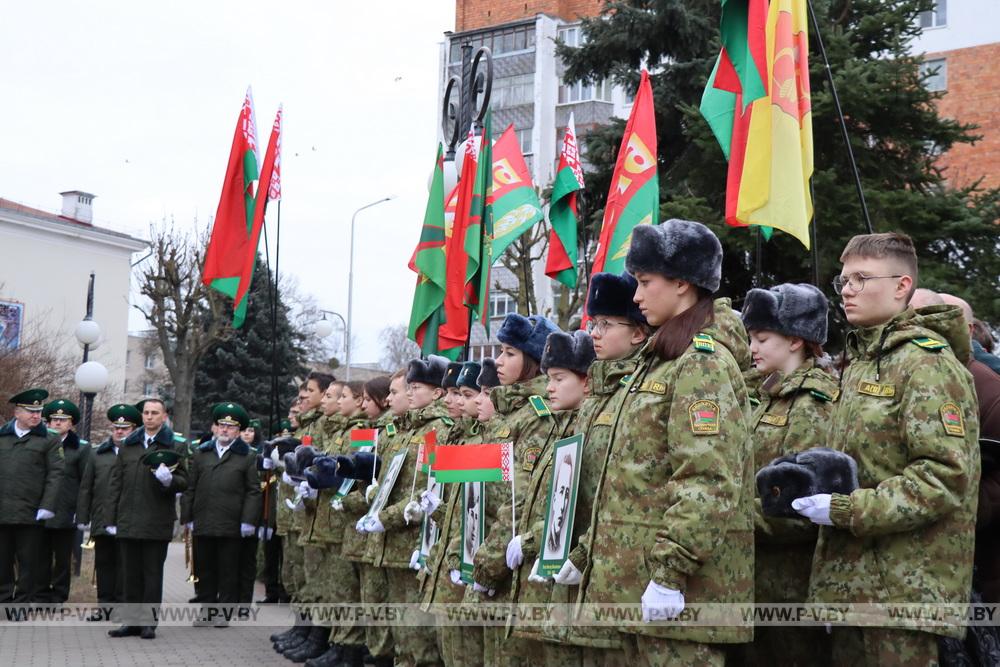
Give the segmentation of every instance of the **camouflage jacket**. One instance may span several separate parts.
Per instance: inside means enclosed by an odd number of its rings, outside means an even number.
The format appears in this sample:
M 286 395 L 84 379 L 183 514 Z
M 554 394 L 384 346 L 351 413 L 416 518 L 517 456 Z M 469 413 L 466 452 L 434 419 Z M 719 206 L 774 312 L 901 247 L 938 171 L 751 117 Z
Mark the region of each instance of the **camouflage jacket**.
M 748 603 L 753 601 L 753 465 L 746 408 L 749 403 L 740 368 L 750 359 L 745 331 L 726 300 L 717 300 L 713 322 L 705 326 L 679 358 L 663 362 L 653 351 L 652 340 L 643 347 L 637 371 L 629 378 L 624 399 L 612 417 L 610 445 L 598 485 L 586 546 L 590 558 L 581 583 L 580 603 L 632 603 L 639 610 L 641 596 L 650 580 L 684 593 L 687 603 Z M 752 638 L 752 625 L 737 622 L 724 626 L 673 626 L 662 623 L 631 624 L 622 631 L 700 642 L 745 642 Z
M 968 358 L 969 337 L 958 308 L 949 306 L 932 306 L 919 311 L 907 310 L 884 325 L 851 331 L 846 340 L 851 362 L 842 377 L 840 398 L 834 410 L 829 433 L 829 446 L 849 454 L 857 461 L 860 488 L 849 495 L 832 495 L 830 516 L 835 527 L 821 527 L 811 575 L 810 598 L 817 602 L 967 603 L 970 591 L 980 462 L 977 407 L 971 377 L 962 362 Z M 966 630 L 957 624 L 919 629 L 960 638 Z
M 344 509 L 340 511 L 331 509 L 330 503 L 336 491 L 327 491 L 323 499 L 323 503 L 332 515 L 337 515 L 336 519 L 343 527 L 340 554 L 343 558 L 354 561 L 364 561 L 364 553 L 368 535 L 360 533 L 356 530 L 356 523 L 368 510 L 368 502 L 365 496 L 370 482 L 365 480 L 357 480 L 351 489 L 341 500 Z M 354 429 L 368 429 L 371 425 L 365 414 L 346 419 L 344 427 L 332 444 L 331 453 L 350 456 L 356 452 L 350 445 L 350 432 Z
M 303 531 L 300 543 L 340 544 L 343 536 L 343 519 L 340 512 L 334 511 L 329 504 L 339 489 L 319 489 L 316 499 L 305 501 L 308 518 L 308 529 Z M 323 454 L 332 455 L 341 454 L 343 435 L 347 426 L 347 420 L 338 414 L 321 417 L 315 426 L 313 446 Z M 341 444 L 336 444 L 339 439 Z
M 295 488 L 279 481 L 277 503 L 278 508 L 276 520 L 278 533 L 285 536 L 290 530 L 301 535 L 303 528 L 312 522 L 312 514 L 306 517 L 304 511 L 292 512 L 284 502 L 285 499 L 294 500 Z M 315 409 L 298 416 L 299 427 L 293 435 L 300 440 L 306 436 L 313 438 L 317 437 L 317 432 L 320 426 L 320 419 L 324 416 L 320 410 Z

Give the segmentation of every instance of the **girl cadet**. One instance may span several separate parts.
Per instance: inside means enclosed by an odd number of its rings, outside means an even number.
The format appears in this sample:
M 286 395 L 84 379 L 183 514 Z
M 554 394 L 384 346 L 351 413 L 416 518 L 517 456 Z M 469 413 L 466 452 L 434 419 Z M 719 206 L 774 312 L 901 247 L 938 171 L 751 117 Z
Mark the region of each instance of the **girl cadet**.
M 587 298 L 588 327 L 594 342 L 596 360 L 588 370 L 589 396 L 583 403 L 576 421 L 575 432 L 585 434 L 570 558 L 562 571 L 554 577 L 551 600 L 555 604 L 569 605 L 576 601 L 581 574 L 589 562 L 585 547 L 588 542 L 585 535 L 589 526 L 599 479 L 604 467 L 612 432 L 612 416 L 628 394 L 626 384 L 639 366 L 641 348 L 650 336 L 650 329 L 643 314 L 632 300 L 638 284 L 630 274 L 597 273 L 592 277 Z M 621 634 L 613 628 L 583 625 L 545 625 L 543 631 L 545 640 L 575 647 L 577 659 L 566 659 L 563 664 L 583 665 L 585 656 L 594 666 L 626 664 Z
M 548 337 L 540 366 L 548 379 L 546 390 L 554 414 L 548 436 L 529 480 L 521 512 L 518 516 L 518 534 L 508 543 L 506 557 L 508 567 L 514 572 L 512 602 L 520 605 L 549 604 L 553 585 L 550 579 L 539 575 L 540 558 L 547 547 L 569 542 L 570 536 L 563 532 L 571 518 L 567 514 L 572 492 L 572 479 L 581 461 L 565 454 L 555 459 L 553 452 L 554 443 L 579 431 L 575 429 L 577 413 L 586 393 L 588 369 L 595 358 L 593 340 L 585 331 L 571 333 L 555 332 Z M 544 628 L 539 625 L 516 626 L 509 622 L 506 636 L 515 638 L 508 644 L 523 654 L 528 664 L 556 667 L 580 665 L 584 656 L 578 647 L 542 642 Z M 563 500 L 557 507 L 549 508 L 549 490 L 554 476 Z M 547 512 L 551 512 L 546 533 Z
M 764 378 L 759 391 L 760 403 L 752 415 L 754 467 L 757 471 L 780 456 L 826 445 L 826 433 L 838 391 L 836 379 L 815 365 L 815 360 L 823 357 L 822 344 L 826 342 L 828 301 L 820 290 L 809 284 L 783 284 L 769 289 L 751 289 L 746 296 L 742 313 L 743 322 L 750 335 L 750 346 L 755 368 Z M 755 600 L 764 603 L 805 603 L 808 592 L 810 570 L 818 534 L 818 526 L 799 519 L 763 517 L 759 500 L 755 504 Z M 830 659 L 829 635 L 822 627 L 755 627 L 754 642 L 748 646 L 748 663 L 755 664 L 819 665 Z
M 623 624 L 625 649 L 632 661 L 645 665 L 724 665 L 723 643 L 746 642 L 752 638 L 752 627 L 737 616 L 720 620 L 718 627 L 673 622 L 689 603 L 753 603 L 753 468 L 745 409 L 747 398 L 739 362 L 750 359 L 743 328 L 725 299 L 713 304 L 712 295 L 720 286 L 722 253 L 720 241 L 708 228 L 697 222 L 671 220 L 656 226 L 641 225 L 635 228 L 625 265 L 639 283 L 633 299 L 656 332 L 642 348 L 636 370 L 626 381 L 627 396 L 610 414 L 611 434 L 584 549 L 590 555 L 582 574 L 579 602 L 583 604 L 627 603 L 641 609 L 642 621 Z
M 518 513 L 523 502 L 528 482 L 552 427 L 552 414 L 542 397 L 548 379 L 540 373 L 540 362 L 548 335 L 559 330 L 550 320 L 538 315 L 526 317 L 513 312 L 507 316 L 496 334 L 502 346 L 495 364 L 501 386 L 491 390 L 490 397 L 496 412 L 486 432 L 483 442 L 494 443 L 509 442 L 513 444 L 511 464 L 515 487 L 514 494 Z M 485 538 L 475 554 L 473 573 L 474 585 L 467 593 L 466 601 L 485 600 L 507 600 L 510 590 L 511 572 L 506 563 L 506 547 L 512 536 L 511 484 L 495 482 L 486 484 L 485 515 Z M 484 632 L 484 662 L 490 665 L 517 664 L 508 647 L 500 647 L 504 634 L 504 628 L 487 628 Z

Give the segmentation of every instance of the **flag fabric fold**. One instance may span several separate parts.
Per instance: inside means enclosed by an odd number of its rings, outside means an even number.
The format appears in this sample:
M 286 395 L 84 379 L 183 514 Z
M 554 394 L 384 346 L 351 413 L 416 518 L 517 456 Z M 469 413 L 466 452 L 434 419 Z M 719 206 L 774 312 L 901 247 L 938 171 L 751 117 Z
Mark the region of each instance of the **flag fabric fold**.
M 374 447 L 377 436 L 377 429 L 356 429 L 351 429 L 350 438 L 350 445 L 352 448 L 361 447 Z
M 551 229 L 549 239 L 549 247 L 545 270 L 545 274 L 571 289 L 577 285 L 577 274 L 578 246 L 577 239 L 579 216 L 577 205 L 577 194 L 584 186 L 583 174 L 580 160 L 573 113 L 571 112 L 567 127 L 564 134 L 559 163 L 552 189 L 551 201 L 548 212 Z
M 492 159 L 493 211 L 494 224 L 493 228 L 492 257 L 500 257 L 511 243 L 544 218 L 542 208 L 527 165 L 523 156 L 514 126 L 511 124 L 492 147 L 493 153 Z

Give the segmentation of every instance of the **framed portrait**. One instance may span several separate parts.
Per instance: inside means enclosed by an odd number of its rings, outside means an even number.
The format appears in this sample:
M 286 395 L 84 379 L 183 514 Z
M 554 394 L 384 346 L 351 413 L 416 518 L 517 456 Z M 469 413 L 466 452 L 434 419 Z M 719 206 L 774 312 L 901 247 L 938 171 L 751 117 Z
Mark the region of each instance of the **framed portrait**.
M 485 491 L 485 482 L 464 482 L 461 487 L 462 499 L 462 546 L 461 575 L 462 581 L 468 584 L 473 584 L 473 559 L 482 542 L 485 529 L 485 519 L 484 506 L 486 498 Z
M 20 347 L 24 313 L 24 304 L 13 301 L 0 301 L 0 349 L 15 351 Z
M 353 479 L 345 479 L 331 501 L 331 503 L 344 497 L 352 490 L 357 480 Z M 358 448 L 358 452 L 370 452 L 374 449 L 369 446 Z
M 384 506 L 404 464 L 408 451 L 404 449 L 391 458 L 383 481 L 379 487 L 368 511 L 366 517 L 371 518 L 377 516 Z
M 439 538 L 439 527 L 433 519 L 428 514 L 424 514 L 421 530 L 421 537 L 418 561 L 421 566 L 426 565 L 430 551 Z M 429 485 L 429 489 L 441 499 L 443 496 L 444 485 L 438 482 L 434 482 Z
M 572 537 L 584 438 L 582 433 L 555 442 L 552 451 L 552 464 L 548 499 L 539 566 L 539 575 L 550 576 L 558 572 L 568 557 L 572 546 Z

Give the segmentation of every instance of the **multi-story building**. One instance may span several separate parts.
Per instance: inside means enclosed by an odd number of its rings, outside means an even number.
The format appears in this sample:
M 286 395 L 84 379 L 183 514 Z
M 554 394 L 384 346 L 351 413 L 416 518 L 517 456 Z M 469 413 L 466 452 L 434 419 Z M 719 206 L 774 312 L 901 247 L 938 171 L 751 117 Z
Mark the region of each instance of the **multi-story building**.
M 125 402 L 135 403 L 144 398 L 163 395 L 165 387 L 169 384 L 169 375 L 163 360 L 154 330 L 128 333 L 125 376 L 122 390 Z

